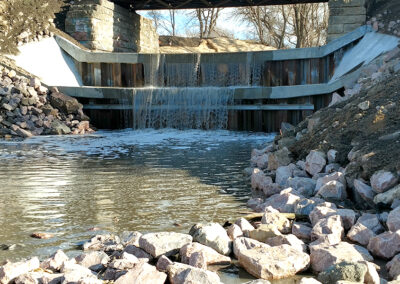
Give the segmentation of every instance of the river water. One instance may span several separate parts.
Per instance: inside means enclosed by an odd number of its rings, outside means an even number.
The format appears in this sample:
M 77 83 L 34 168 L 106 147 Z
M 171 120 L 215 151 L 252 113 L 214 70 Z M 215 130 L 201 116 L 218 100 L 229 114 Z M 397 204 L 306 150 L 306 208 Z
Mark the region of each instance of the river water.
M 21 258 L 36 255 L 44 257 L 60 248 L 72 254 L 77 253 L 77 244 L 88 239 L 96 233 L 111 232 L 119 233 L 125 230 L 135 230 L 143 232 L 166 231 L 188 232 L 194 223 L 213 221 L 222 223 L 240 216 L 240 211 L 246 211 L 246 202 L 250 195 L 249 182 L 243 174 L 243 169 L 249 165 L 250 151 L 273 139 L 273 135 L 222 131 L 180 130 L 165 129 L 161 130 L 140 130 L 100 131 L 92 135 L 80 136 L 59 136 L 37 137 L 20 142 L 0 141 L 0 244 L 4 248 L 15 243 L 14 250 L 0 250 L 0 260 Z M 29 236 L 34 232 L 45 232 L 54 234 L 54 238 L 46 240 L 33 239 Z M 101 229 L 94 233 L 93 228 Z

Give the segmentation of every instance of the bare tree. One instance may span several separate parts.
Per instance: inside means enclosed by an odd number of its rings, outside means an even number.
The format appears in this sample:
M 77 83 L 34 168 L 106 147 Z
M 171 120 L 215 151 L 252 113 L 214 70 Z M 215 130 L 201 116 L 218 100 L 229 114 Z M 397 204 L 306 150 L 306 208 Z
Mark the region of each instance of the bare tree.
M 234 16 L 244 21 L 250 26 L 254 28 L 256 37 L 261 43 L 270 45 L 277 48 L 298 47 L 305 47 L 321 45 L 325 42 L 328 18 L 328 9 L 326 4 L 301 4 L 299 5 L 265 6 L 240 8 L 235 10 Z
M 189 21 L 189 22 L 193 20 L 195 18 L 198 23 L 198 28 L 199 32 L 198 36 L 201 38 L 205 38 L 210 37 L 211 33 L 215 30 L 217 25 L 217 21 L 221 11 L 221 8 L 205 8 L 203 9 L 194 9 L 196 10 L 190 12 L 189 14 L 191 17 Z
M 147 14 L 153 21 L 156 29 L 158 33 L 163 33 L 161 34 L 167 33 L 168 35 L 175 36 L 177 35 L 177 25 L 176 21 L 177 11 L 173 9 L 164 12 L 153 10 L 147 13 Z

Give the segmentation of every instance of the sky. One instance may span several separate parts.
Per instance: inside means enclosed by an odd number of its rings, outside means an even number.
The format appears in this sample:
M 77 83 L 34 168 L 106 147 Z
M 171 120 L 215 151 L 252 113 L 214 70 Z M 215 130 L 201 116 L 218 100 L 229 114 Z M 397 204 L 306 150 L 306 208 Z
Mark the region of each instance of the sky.
M 226 8 L 221 10 L 222 11 L 217 22 L 217 27 L 228 31 L 233 34 L 235 38 L 242 39 L 247 39 L 251 38 L 252 31 L 251 27 L 248 26 L 239 19 L 235 19 L 231 16 L 233 9 L 231 8 Z M 177 32 L 178 36 L 185 36 L 187 29 L 195 30 L 197 22 L 191 22 L 189 26 L 187 23 L 190 18 L 187 14 L 192 10 L 179 10 L 176 17 L 177 21 Z M 138 12 L 143 16 L 148 17 L 146 10 Z M 165 17 L 168 17 L 168 11 L 161 11 Z M 164 35 L 168 33 L 164 32 L 160 29 L 159 33 Z

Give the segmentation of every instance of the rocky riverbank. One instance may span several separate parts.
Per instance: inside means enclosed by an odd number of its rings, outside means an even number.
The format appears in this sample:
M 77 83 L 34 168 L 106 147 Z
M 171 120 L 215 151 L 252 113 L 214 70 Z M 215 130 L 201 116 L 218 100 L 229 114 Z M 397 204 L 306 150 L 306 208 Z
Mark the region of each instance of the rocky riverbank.
M 56 87 L 49 89 L 45 86 L 36 78 L 27 78 L 23 76 L 18 76 L 16 72 L 0 66 L 0 134 L 0 138 L 26 138 L 38 135 L 84 134 L 94 132 L 90 126 L 88 117 L 83 113 L 82 106 L 77 100 L 64 94 L 59 92 Z
M 349 281 L 357 283 L 400 283 L 400 229 L 399 138 L 399 104 L 400 48 L 394 50 L 381 56 L 362 69 L 361 76 L 354 86 L 344 91 L 344 96 L 335 93 L 330 107 L 319 111 L 295 127 L 287 124 L 282 124 L 281 135 L 277 136 L 274 142 L 261 150 L 253 149 L 251 180 L 256 197 L 248 201 L 248 205 L 263 216 L 258 229 L 257 240 L 272 246 L 288 244 L 293 248 L 303 249 L 309 256 L 310 269 L 321 283 L 340 283 L 336 281 Z M 260 264 L 265 255 L 253 253 L 252 263 Z M 282 213 L 293 213 L 296 218 L 293 223 L 282 217 Z

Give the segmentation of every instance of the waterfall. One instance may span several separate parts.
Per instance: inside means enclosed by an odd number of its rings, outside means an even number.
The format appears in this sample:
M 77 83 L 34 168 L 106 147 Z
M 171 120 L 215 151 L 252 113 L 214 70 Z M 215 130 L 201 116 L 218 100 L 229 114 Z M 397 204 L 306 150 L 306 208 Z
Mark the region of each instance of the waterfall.
M 219 88 L 209 87 L 195 88 L 191 87 L 187 88 L 165 87 L 167 88 L 141 88 L 135 89 L 133 101 L 133 128 L 137 129 L 150 128 L 205 129 L 226 129 L 228 121 L 228 111 L 227 106 L 233 103 L 233 88 Z
M 242 59 L 231 62 L 227 60 L 223 63 L 216 63 L 215 54 L 157 54 L 151 55 L 145 70 L 145 88 L 134 88 L 131 108 L 126 110 L 128 102 L 120 102 L 123 106 L 125 115 L 124 119 L 130 118 L 129 125 L 136 129 L 151 128 L 204 129 L 228 129 L 228 106 L 233 104 L 233 97 L 235 86 L 255 86 L 260 85 L 263 71 L 263 63 L 255 63 L 253 53 L 249 52 L 241 55 Z

